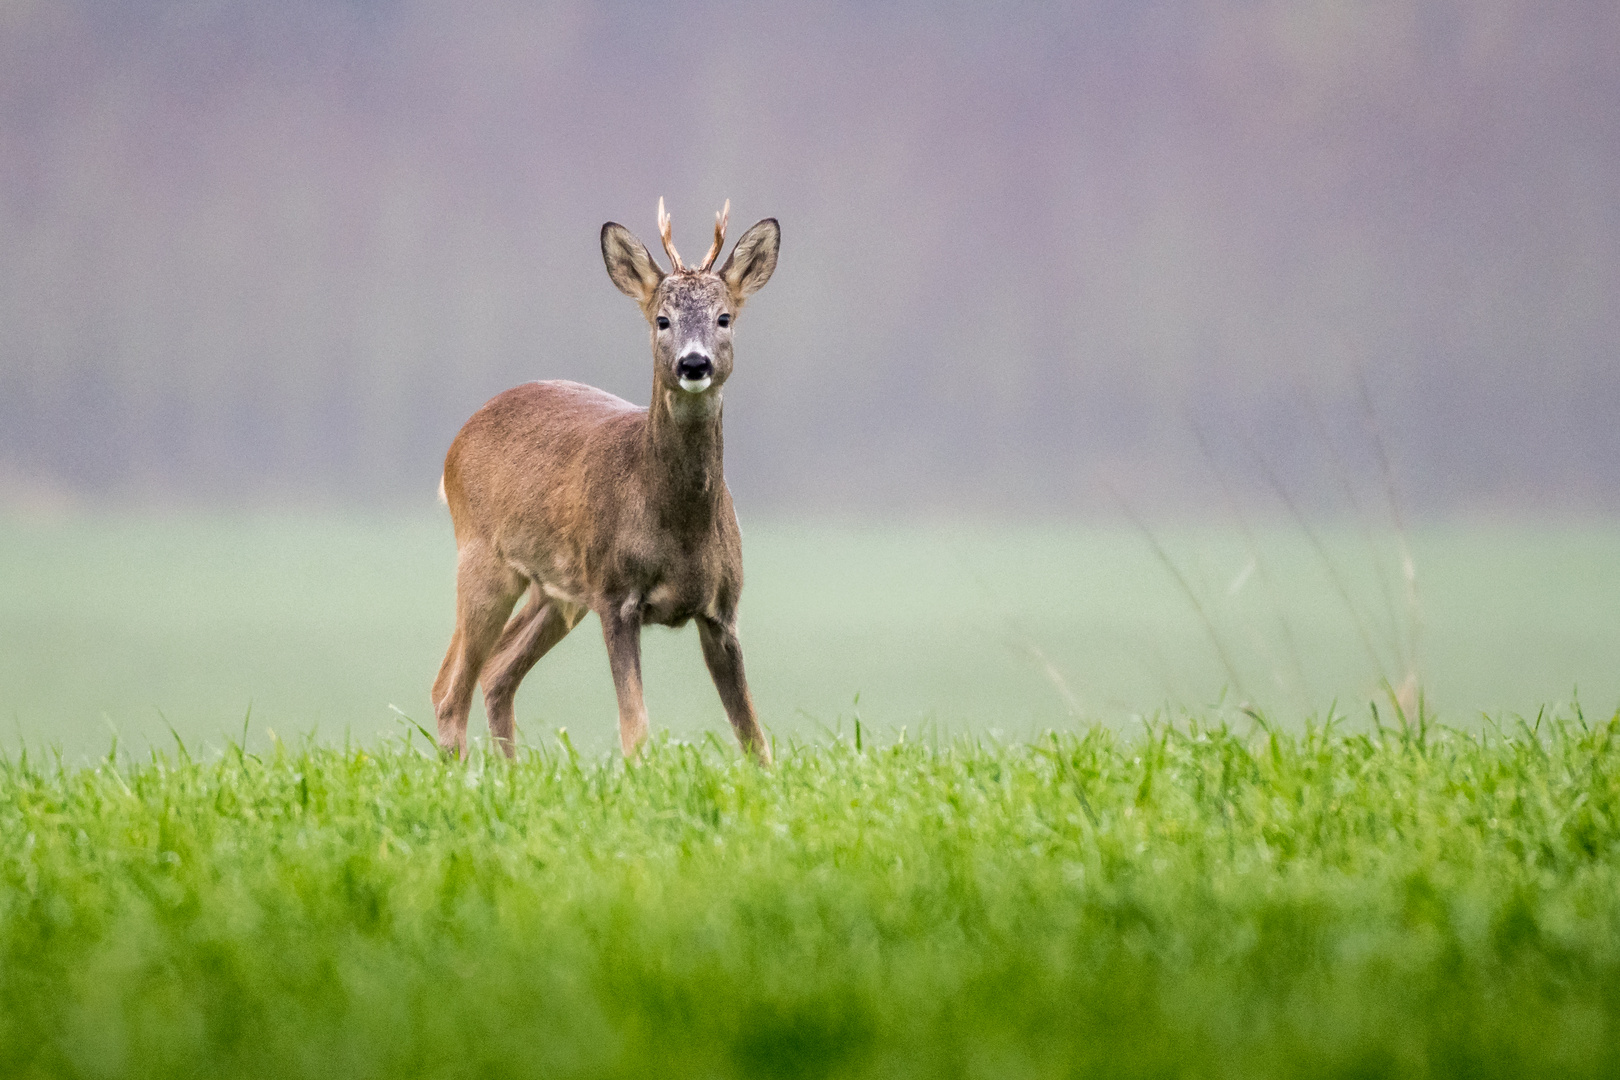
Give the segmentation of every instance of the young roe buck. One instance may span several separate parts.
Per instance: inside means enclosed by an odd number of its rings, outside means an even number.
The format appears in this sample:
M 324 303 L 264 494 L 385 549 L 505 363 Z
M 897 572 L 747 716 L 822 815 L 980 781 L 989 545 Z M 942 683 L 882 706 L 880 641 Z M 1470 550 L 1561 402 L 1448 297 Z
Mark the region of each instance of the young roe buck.
M 722 467 L 722 388 L 733 371 L 733 328 L 745 300 L 767 283 L 776 265 L 781 234 L 776 219 L 764 219 L 747 230 L 718 272 L 711 269 L 723 246 L 730 201 L 716 217 L 714 242 L 700 265 L 686 268 L 672 243 L 670 221 L 659 199 L 659 229 L 673 269 L 666 275 L 636 236 L 614 221 L 603 225 L 600 246 L 612 283 L 638 302 L 650 326 L 654 362 L 651 406 L 645 410 L 599 389 L 569 381 L 536 382 L 505 391 L 474 414 L 453 441 L 446 458 L 440 490 L 453 518 L 458 553 L 456 626 L 432 691 L 440 748 L 464 755 L 474 682 L 481 682 L 493 740 L 510 756 L 514 751 L 514 695 L 525 674 L 590 611 L 600 618 L 617 695 L 622 749 L 631 757 L 648 736 L 640 669 L 640 631 L 645 622 L 675 627 L 696 619 L 703 655 L 740 745 L 763 764 L 772 757 L 746 684 L 736 612 L 743 581 L 740 536 Z M 527 590 L 528 600 L 515 616 L 512 608 Z

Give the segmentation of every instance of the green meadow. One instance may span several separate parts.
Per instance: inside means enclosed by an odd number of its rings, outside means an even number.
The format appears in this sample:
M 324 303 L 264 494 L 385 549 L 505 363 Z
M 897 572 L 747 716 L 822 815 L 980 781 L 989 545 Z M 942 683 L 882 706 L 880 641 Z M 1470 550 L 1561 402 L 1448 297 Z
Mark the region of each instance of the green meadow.
M 595 619 L 589 619 L 532 674 L 517 701 L 523 744 L 514 763 L 475 747 L 467 762 L 440 760 L 425 695 L 451 626 L 453 549 L 447 521 L 432 515 L 119 515 L 0 522 L 0 710 L 12 727 L 0 763 L 0 1075 L 11 1077 L 1574 1077 L 1613 1076 L 1620 1040 L 1620 530 L 1579 525 L 1422 528 L 1411 537 L 1412 580 L 1397 537 L 1360 530 L 1130 528 L 1047 521 L 1014 527 L 764 522 L 747 527 L 743 632 L 753 684 L 779 760 L 763 771 L 738 756 L 689 632 L 648 631 L 645 668 L 655 739 L 635 764 L 617 757 L 612 687 Z
M 1294 733 L 1191 719 L 1123 738 L 1101 727 L 1004 744 L 981 739 L 877 741 L 861 729 L 815 743 L 778 740 L 778 765 L 762 772 L 719 743 L 656 740 L 635 766 L 558 743 L 502 758 L 448 764 L 408 735 L 359 748 L 273 742 L 261 753 L 230 746 L 206 760 L 178 752 L 76 767 L 27 753 L 0 764 L 0 1072 L 9 1077 L 1246 1077 L 1612 1077 L 1620 1047 L 1620 722 L 1570 713 L 1468 734 L 1397 716 L 1359 734 L 1330 719 Z
M 921 523 L 881 526 L 745 519 L 742 631 L 752 685 L 766 724 L 777 736 L 812 735 L 855 719 L 883 731 L 998 732 L 1012 739 L 1099 722 L 1134 731 L 1142 717 L 1225 704 L 1254 703 L 1287 727 L 1332 705 L 1356 717 L 1415 667 L 1433 713 L 1462 727 L 1572 699 L 1602 713 L 1620 702 L 1620 530 L 1611 525 L 1430 527 L 1411 537 L 1416 597 L 1409 595 L 1393 535 L 1324 527 L 1313 539 L 1284 524 L 1255 530 L 1155 528 L 1052 522 L 1011 526 Z M 243 737 L 255 748 L 275 734 L 366 741 L 405 727 L 394 708 L 419 721 L 430 720 L 427 692 L 452 628 L 454 547 L 446 516 L 425 515 L 105 515 L 33 522 L 0 518 L 0 745 L 56 746 L 77 762 L 103 753 L 116 733 L 125 747 L 172 746 L 171 728 L 193 750 Z M 616 744 L 614 699 L 597 621 L 590 617 L 531 673 L 517 699 L 521 735 L 539 746 L 563 727 L 587 753 Z M 646 684 L 653 727 L 686 738 L 729 733 L 699 656 L 695 630 L 646 632 Z

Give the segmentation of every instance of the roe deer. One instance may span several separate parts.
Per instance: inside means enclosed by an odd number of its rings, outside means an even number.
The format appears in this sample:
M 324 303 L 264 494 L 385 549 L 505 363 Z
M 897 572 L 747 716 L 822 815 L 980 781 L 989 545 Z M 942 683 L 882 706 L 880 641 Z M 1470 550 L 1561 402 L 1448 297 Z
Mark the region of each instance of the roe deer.
M 640 671 L 639 635 L 644 622 L 676 627 L 696 619 L 705 661 L 741 746 L 764 765 L 772 757 L 746 684 L 737 628 L 737 607 L 743 582 L 740 536 L 722 468 L 722 388 L 733 370 L 733 325 L 746 299 L 767 283 L 776 265 L 781 234 L 776 219 L 764 219 L 747 230 L 719 271 L 710 270 L 723 247 L 729 204 L 717 215 L 714 241 L 701 265 L 686 268 L 673 246 L 669 219 L 659 199 L 659 229 L 673 269 L 666 275 L 636 236 L 612 221 L 601 228 L 602 254 L 612 283 L 638 302 L 650 326 L 654 369 L 650 408 L 643 409 L 599 389 L 568 381 L 532 382 L 497 395 L 470 418 L 448 449 L 440 490 L 452 516 L 458 552 L 456 626 L 431 693 L 443 752 L 464 755 L 474 682 L 481 682 L 492 738 L 509 757 L 514 751 L 514 694 L 525 674 L 590 611 L 600 618 L 617 696 L 622 750 L 632 757 L 648 735 Z M 526 590 L 530 597 L 515 616 L 512 609 Z

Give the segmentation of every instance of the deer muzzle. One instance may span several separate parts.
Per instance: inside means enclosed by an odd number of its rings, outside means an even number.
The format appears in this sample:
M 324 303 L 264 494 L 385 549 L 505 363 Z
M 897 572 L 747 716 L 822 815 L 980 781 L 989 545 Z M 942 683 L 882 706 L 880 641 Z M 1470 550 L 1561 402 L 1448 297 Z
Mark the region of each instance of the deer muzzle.
M 711 359 L 705 354 L 696 351 L 686 353 L 676 362 L 675 371 L 680 387 L 690 393 L 701 393 L 711 385 L 714 367 Z

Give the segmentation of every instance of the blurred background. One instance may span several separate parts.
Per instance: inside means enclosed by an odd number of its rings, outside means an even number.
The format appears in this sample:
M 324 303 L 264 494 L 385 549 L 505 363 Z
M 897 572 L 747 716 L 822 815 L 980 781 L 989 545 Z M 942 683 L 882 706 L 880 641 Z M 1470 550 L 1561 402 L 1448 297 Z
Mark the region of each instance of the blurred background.
M 1620 690 L 1620 9 L 1606 0 L 1275 0 L 1057 5 L 501 3 L 10 0 L 0 11 L 0 698 L 22 735 L 90 746 L 123 729 L 224 730 L 249 702 L 284 728 L 369 731 L 394 723 L 388 703 L 420 717 L 450 619 L 451 540 L 432 498 L 444 449 L 465 418 L 492 394 L 529 378 L 572 377 L 644 402 L 651 377 L 644 323 L 603 273 L 596 235 L 613 218 L 655 244 L 655 201 L 669 200 L 678 245 L 698 252 L 720 202 L 732 199 L 734 234 L 764 215 L 783 222 L 781 268 L 739 325 L 737 376 L 727 388 L 727 470 L 748 538 L 754 677 L 781 730 L 864 710 L 891 724 L 1038 726 L 1243 698 L 1300 716 L 1418 674 L 1452 716 L 1528 708 L 1573 690 L 1611 710 Z M 612 696 L 593 623 L 518 702 L 527 731 L 569 723 L 612 734 Z M 670 653 L 669 727 L 723 731 L 692 640 Z

